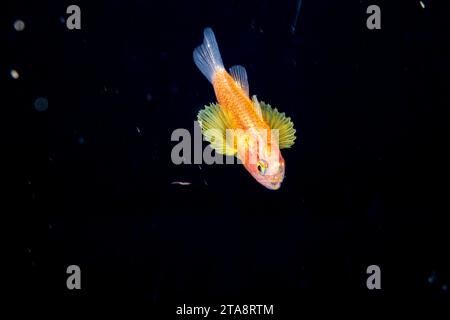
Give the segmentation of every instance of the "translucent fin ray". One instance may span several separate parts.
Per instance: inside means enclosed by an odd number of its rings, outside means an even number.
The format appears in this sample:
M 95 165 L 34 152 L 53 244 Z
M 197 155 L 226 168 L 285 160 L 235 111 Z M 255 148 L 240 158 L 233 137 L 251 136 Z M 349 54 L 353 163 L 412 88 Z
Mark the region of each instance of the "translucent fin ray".
M 229 69 L 229 70 L 232 77 L 236 82 L 241 89 L 246 93 L 247 97 L 249 97 L 249 89 L 248 78 L 246 70 L 243 66 L 237 65 L 233 66 Z
M 252 97 L 252 101 L 255 108 L 258 114 L 261 118 L 263 118 L 261 106 L 258 100 L 257 99 L 256 95 L 253 95 Z
M 196 65 L 202 73 L 211 83 L 215 72 L 219 70 L 223 70 L 224 68 L 218 45 L 214 34 L 211 28 L 206 28 L 204 31 L 204 35 L 203 44 L 199 46 L 194 50 L 193 54 L 193 58 Z
M 236 155 L 237 151 L 233 145 L 227 144 L 226 137 L 226 130 L 231 128 L 230 121 L 228 117 L 220 106 L 221 105 L 212 103 L 208 106 L 205 106 L 204 109 L 200 110 L 197 116 L 197 119 L 200 125 L 203 134 L 208 142 L 210 142 L 212 148 L 217 152 L 221 154 L 230 155 Z
M 279 145 L 280 149 L 289 148 L 295 143 L 296 137 L 295 135 L 296 131 L 290 117 L 286 117 L 285 113 L 280 113 L 276 108 L 272 108 L 269 104 L 265 104 L 264 102 L 260 102 L 263 118 L 271 129 L 279 129 Z

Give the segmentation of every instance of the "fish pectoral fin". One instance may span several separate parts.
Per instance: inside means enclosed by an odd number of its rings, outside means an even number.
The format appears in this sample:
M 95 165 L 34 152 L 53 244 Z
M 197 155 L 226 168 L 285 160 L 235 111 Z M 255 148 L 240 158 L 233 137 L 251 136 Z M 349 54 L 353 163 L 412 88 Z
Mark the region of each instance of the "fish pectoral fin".
M 264 102 L 260 102 L 260 105 L 264 121 L 268 124 L 271 129 L 279 129 L 279 145 L 280 149 L 289 148 L 294 145 L 296 137 L 295 135 L 296 131 L 290 117 L 287 117 L 284 112 L 280 113 L 276 108 L 272 108 L 269 104 L 265 104 Z
M 220 106 L 221 105 L 212 102 L 209 106 L 205 106 L 197 115 L 197 119 L 200 125 L 202 133 L 207 141 L 210 142 L 212 148 L 218 153 L 232 156 L 236 154 L 237 150 L 234 146 L 234 140 L 227 143 L 226 130 L 231 128 L 229 117 Z
M 247 97 L 249 97 L 249 89 L 248 78 L 246 70 L 243 66 L 238 65 L 234 65 L 236 66 L 232 66 L 229 70 L 230 74 L 235 81 L 238 86 L 243 90 Z

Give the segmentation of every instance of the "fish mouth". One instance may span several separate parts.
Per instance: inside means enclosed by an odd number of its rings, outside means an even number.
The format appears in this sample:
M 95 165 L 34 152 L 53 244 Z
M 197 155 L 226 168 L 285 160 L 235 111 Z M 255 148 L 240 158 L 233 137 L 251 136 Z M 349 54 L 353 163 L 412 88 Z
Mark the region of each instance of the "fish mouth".
M 278 190 L 281 186 L 281 182 L 270 182 L 270 183 L 268 188 L 272 190 Z
M 268 178 L 265 182 L 266 182 L 265 185 L 266 187 L 272 190 L 276 190 L 280 188 L 281 186 L 281 182 L 283 181 L 284 177 L 284 170 L 282 170 L 282 171 L 276 174 L 269 177 Z

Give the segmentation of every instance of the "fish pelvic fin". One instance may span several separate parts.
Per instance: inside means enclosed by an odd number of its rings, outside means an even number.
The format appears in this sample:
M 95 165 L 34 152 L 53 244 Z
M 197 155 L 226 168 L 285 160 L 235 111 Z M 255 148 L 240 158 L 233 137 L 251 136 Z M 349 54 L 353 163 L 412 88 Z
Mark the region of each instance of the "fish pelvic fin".
M 212 83 L 213 77 L 215 73 L 220 70 L 224 70 L 223 64 L 219 49 L 214 33 L 211 28 L 205 28 L 204 32 L 204 36 L 203 43 L 194 50 L 193 54 L 193 58 L 196 65 L 205 77 Z

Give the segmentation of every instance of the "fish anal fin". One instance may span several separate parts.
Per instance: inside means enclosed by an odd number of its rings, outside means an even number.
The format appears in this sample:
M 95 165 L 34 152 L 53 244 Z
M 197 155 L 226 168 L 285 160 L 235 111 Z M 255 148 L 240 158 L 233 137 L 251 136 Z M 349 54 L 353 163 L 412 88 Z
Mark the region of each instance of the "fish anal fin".
M 211 147 L 218 153 L 231 156 L 236 155 L 237 150 L 234 146 L 234 140 L 228 143 L 226 134 L 227 130 L 231 128 L 231 122 L 228 116 L 220 106 L 219 104 L 213 103 L 208 106 L 206 106 L 198 112 L 197 118 L 203 134 L 208 142 L 210 142 Z
M 232 66 L 229 70 L 230 74 L 235 81 L 238 86 L 243 90 L 247 97 L 249 97 L 249 89 L 248 78 L 246 70 L 243 66 L 238 65 L 234 65 L 236 66 Z
M 296 131 L 290 117 L 287 117 L 284 112 L 280 113 L 276 108 L 272 108 L 269 104 L 265 104 L 264 102 L 260 102 L 260 105 L 264 121 L 268 124 L 271 129 L 279 129 L 279 145 L 280 149 L 289 148 L 294 145 L 296 137 L 295 135 Z

